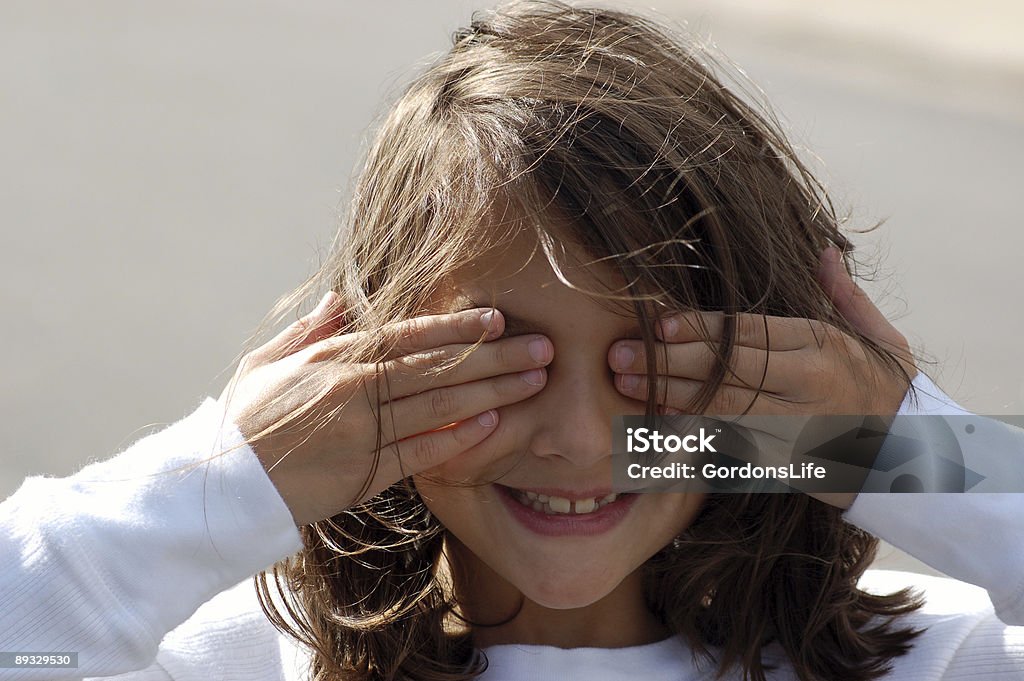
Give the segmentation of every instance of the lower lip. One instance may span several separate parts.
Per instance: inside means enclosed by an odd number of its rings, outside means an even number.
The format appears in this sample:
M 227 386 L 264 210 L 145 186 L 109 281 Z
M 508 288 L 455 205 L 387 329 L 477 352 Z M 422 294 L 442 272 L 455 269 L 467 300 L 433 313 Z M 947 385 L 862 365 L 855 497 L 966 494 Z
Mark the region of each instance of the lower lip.
M 609 531 L 623 520 L 639 495 L 633 494 L 620 495 L 615 501 L 587 514 L 548 514 L 543 511 L 537 511 L 520 503 L 514 496 L 514 492 L 505 486 L 494 484 L 499 496 L 514 519 L 527 529 L 537 534 L 548 536 L 559 536 L 574 535 L 581 536 L 598 535 Z

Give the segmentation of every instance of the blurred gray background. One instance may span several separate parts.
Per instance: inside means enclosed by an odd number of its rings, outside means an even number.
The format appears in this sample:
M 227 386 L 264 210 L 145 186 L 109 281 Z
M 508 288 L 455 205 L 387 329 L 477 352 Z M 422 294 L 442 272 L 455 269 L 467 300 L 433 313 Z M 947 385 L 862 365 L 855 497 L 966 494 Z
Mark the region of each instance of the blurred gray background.
M 275 300 L 310 275 L 330 241 L 372 123 L 419 63 L 447 48 L 451 33 L 492 2 L 179 1 L 167 3 L 5 0 L 0 6 L 0 300 L 8 320 L 3 333 L 0 498 L 8 496 L 28 474 L 67 475 L 90 460 L 106 458 L 157 426 L 175 421 L 225 385 L 238 351 Z M 1024 408 L 1024 374 L 1019 351 L 1024 325 L 1020 302 L 1023 241 L 1020 197 L 1024 171 L 1024 4 L 1011 0 L 976 0 L 970 3 L 900 0 L 821 3 L 810 0 L 655 1 L 611 3 L 682 23 L 715 44 L 764 89 L 796 143 L 821 159 L 816 168 L 857 228 L 888 219 L 881 229 L 853 240 L 883 265 L 867 288 L 920 352 L 936 361 L 939 383 L 966 407 L 980 413 L 1019 414 Z

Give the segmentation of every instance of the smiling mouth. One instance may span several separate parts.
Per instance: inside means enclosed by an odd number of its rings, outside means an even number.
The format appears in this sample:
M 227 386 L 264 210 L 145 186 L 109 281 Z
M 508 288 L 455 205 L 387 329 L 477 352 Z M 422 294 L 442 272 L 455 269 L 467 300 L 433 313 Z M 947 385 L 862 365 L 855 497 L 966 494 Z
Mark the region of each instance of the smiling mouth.
M 543 494 L 506 487 L 511 497 L 525 507 L 550 515 L 586 515 L 594 512 L 609 504 L 613 503 L 619 498 L 626 495 L 613 493 L 600 497 L 571 500 L 567 498 Z

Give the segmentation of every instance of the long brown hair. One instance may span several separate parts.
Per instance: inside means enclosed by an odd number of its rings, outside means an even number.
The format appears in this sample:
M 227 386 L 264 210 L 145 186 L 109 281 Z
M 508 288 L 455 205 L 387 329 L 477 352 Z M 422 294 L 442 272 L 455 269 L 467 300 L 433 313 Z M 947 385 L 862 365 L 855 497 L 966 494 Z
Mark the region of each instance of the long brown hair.
M 554 268 L 566 239 L 622 272 L 629 289 L 607 296 L 628 299 L 642 325 L 651 375 L 655 374 L 652 320 L 666 309 L 722 310 L 727 320 L 718 368 L 689 411 L 704 412 L 725 379 L 735 337 L 734 312 L 818 319 L 850 335 L 894 373 L 910 381 L 894 355 L 860 334 L 835 312 L 815 276 L 820 251 L 829 243 L 841 247 L 849 267 L 851 248 L 823 188 L 798 158 L 774 118 L 728 89 L 719 74 L 728 74 L 697 41 L 640 16 L 610 9 L 573 7 L 557 2 L 524 2 L 482 14 L 453 35 L 453 48 L 407 86 L 376 133 L 335 247 L 318 273 L 279 306 L 278 315 L 325 286 L 340 292 L 347 309 L 341 333 L 366 331 L 425 312 L 459 267 L 524 228 L 535 232 Z M 646 563 L 647 605 L 697 652 L 716 656 L 721 674 L 739 665 L 745 678 L 765 679 L 764 644 L 778 641 L 801 680 L 878 678 L 919 632 L 897 626 L 895 618 L 922 605 L 907 589 L 888 596 L 866 594 L 855 586 L 874 556 L 878 540 L 843 520 L 840 510 L 799 494 L 710 495 L 696 522 Z M 254 578 L 262 606 L 275 625 L 313 649 L 313 675 L 316 680 L 470 679 L 482 670 L 469 632 L 450 626 L 459 606 L 444 563 L 446 530 L 428 511 L 408 479 L 370 500 L 301 530 L 304 550 Z M 369 334 L 350 360 L 378 362 L 383 351 Z M 544 217 L 554 211 L 571 222 L 572 234 L 558 233 Z M 653 379 L 646 407 L 653 414 L 657 401 Z M 284 600 L 280 607 L 272 601 L 271 580 Z

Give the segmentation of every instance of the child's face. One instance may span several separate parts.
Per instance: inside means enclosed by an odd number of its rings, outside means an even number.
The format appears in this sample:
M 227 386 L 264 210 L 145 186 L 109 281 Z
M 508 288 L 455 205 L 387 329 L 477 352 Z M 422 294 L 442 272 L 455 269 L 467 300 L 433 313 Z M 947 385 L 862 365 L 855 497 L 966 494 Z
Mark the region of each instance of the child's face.
M 638 336 L 636 317 L 618 314 L 593 298 L 561 284 L 539 248 L 530 259 L 536 239 L 522 235 L 506 251 L 472 264 L 449 304 L 449 309 L 488 306 L 493 292 L 496 308 L 505 315 L 507 335 L 533 332 L 545 335 L 555 347 L 544 389 L 529 399 L 500 409 L 497 429 L 478 446 L 429 472 L 436 483 L 417 475 L 416 484 L 429 510 L 457 537 L 460 562 L 480 563 L 459 566 L 480 580 L 495 582 L 483 588 L 508 591 L 510 586 L 544 608 L 564 609 L 585 607 L 609 595 L 647 560 L 693 522 L 704 495 L 680 494 L 629 494 L 588 515 L 548 515 L 523 506 L 515 497 L 528 490 L 581 500 L 572 510 L 586 510 L 593 503 L 581 497 L 595 497 L 598 504 L 611 492 L 612 417 L 616 415 L 644 414 L 644 404 L 617 393 L 607 357 L 614 340 Z M 621 281 L 603 264 L 586 275 L 579 269 L 565 271 L 567 278 L 592 290 L 604 291 L 595 276 L 617 287 Z M 460 483 L 497 483 L 464 488 L 437 483 L 444 480 Z

